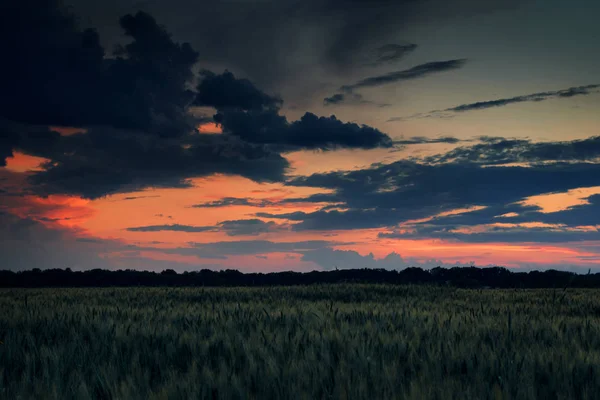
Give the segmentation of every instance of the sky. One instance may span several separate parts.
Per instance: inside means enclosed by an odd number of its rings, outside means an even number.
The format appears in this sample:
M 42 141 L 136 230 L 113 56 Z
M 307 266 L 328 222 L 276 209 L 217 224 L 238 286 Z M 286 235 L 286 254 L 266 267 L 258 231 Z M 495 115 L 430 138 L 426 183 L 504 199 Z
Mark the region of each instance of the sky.
M 21 270 L 36 268 L 177 270 L 236 269 L 245 272 L 306 271 L 364 267 L 398 269 L 409 267 L 500 266 L 517 269 L 600 270 L 600 52 L 598 47 L 600 3 L 595 0 L 302 0 L 118 0 L 25 0 L 1 8 L 0 121 L 0 269 Z

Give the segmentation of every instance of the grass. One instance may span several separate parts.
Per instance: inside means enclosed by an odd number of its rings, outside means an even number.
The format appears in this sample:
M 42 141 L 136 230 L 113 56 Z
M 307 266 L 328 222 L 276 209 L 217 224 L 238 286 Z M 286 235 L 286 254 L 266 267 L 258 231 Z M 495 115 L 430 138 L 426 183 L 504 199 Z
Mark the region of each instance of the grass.
M 469 290 L 416 286 L 354 285 L 326 285 L 309 287 L 225 288 L 16 289 L 0 290 L 0 389 L 1 399 L 190 399 L 194 398 L 227 399 L 538 399 L 595 398 L 600 392 L 600 290 Z

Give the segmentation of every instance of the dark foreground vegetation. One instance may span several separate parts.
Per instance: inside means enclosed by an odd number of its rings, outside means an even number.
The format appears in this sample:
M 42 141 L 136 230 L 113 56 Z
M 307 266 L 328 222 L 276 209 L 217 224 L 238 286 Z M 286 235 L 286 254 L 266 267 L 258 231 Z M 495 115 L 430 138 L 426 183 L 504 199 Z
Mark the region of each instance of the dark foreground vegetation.
M 285 287 L 242 288 L 116 288 L 0 289 L 0 398 L 8 399 L 462 399 L 593 399 L 600 393 L 600 291 L 592 289 L 479 290 L 432 286 L 340 284 Z
M 77 271 L 56 269 L 46 270 L 35 269 L 19 272 L 0 270 L 0 287 L 102 287 L 125 286 L 249 286 L 300 285 L 334 283 L 371 283 L 447 285 L 466 288 L 561 288 L 565 287 L 600 288 L 600 273 L 582 275 L 570 272 L 553 270 L 524 272 L 514 272 L 502 267 L 486 268 L 453 268 L 447 269 L 438 267 L 430 270 L 424 270 L 420 268 L 408 268 L 400 271 L 377 269 L 355 269 L 300 273 L 292 272 L 264 273 L 242 273 L 236 270 L 213 271 L 207 270 L 192 272 L 177 273 L 173 270 L 166 270 L 160 273 L 134 270 L 122 270 L 114 271 L 97 269 L 86 271 Z

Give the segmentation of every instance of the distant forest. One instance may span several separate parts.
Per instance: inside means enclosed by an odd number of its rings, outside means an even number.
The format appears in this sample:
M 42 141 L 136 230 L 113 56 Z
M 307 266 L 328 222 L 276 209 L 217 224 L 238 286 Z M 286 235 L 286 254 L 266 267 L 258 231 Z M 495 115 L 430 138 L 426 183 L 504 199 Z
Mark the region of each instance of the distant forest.
M 302 285 L 346 283 L 415 284 L 445 285 L 468 288 L 565 288 L 569 287 L 588 288 L 600 288 L 600 273 L 583 275 L 570 272 L 554 270 L 523 272 L 515 272 L 499 267 L 478 268 L 474 267 L 439 268 L 424 270 L 420 268 L 409 268 L 401 270 L 367 269 L 355 269 L 305 272 L 243 273 L 236 270 L 213 271 L 207 269 L 198 271 L 178 273 L 171 269 L 158 272 L 131 270 L 119 270 L 115 271 L 98 269 L 83 271 L 55 269 L 44 270 L 36 269 L 18 272 L 0 270 L 0 287 L 6 288 L 15 287 L 120 287 L 143 286 L 250 286 Z

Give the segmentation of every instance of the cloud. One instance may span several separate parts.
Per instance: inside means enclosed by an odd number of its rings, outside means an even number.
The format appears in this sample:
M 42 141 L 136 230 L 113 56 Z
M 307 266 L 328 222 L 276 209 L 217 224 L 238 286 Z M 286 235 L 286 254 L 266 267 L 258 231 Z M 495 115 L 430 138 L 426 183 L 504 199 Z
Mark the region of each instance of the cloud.
M 340 121 L 333 115 L 329 117 L 321 117 L 308 112 L 303 115 L 300 120 L 290 122 L 276 110 L 247 111 L 237 110 L 230 110 L 215 115 L 216 121 L 222 125 L 224 133 L 235 136 L 250 143 L 268 145 L 272 148 L 281 151 L 291 151 L 303 149 L 312 149 L 331 150 L 341 148 L 353 148 L 370 149 L 380 147 L 392 147 L 392 141 L 390 137 L 377 129 L 364 125 Z
M 408 117 L 397 117 L 389 119 L 388 121 L 400 121 L 417 118 L 446 117 L 450 117 L 454 114 L 500 107 L 518 103 L 531 102 L 539 102 L 551 99 L 560 99 L 571 98 L 577 96 L 581 96 L 599 92 L 600 84 L 592 84 L 590 85 L 580 86 L 561 90 L 542 92 L 494 100 L 483 101 L 461 105 L 441 110 L 436 110 L 425 113 L 416 114 Z
M 303 149 L 371 148 L 392 146 L 390 136 L 370 126 L 342 122 L 334 116 L 322 117 L 307 112 L 300 120 L 290 122 L 280 113 L 281 99 L 266 94 L 248 80 L 237 78 L 227 71 L 219 75 L 205 70 L 195 92 L 190 89 L 195 80 L 192 69 L 199 55 L 188 43 L 176 43 L 167 31 L 148 13 L 140 12 L 119 18 L 119 27 L 130 40 L 111 53 L 102 48 L 97 31 L 80 29 L 76 18 L 54 1 L 26 0 L 3 14 L 0 21 L 14 34 L 0 36 L 0 42 L 7 56 L 0 82 L 4 90 L 0 94 L 0 161 L 3 166 L 14 150 L 49 160 L 29 179 L 41 195 L 61 193 L 93 198 L 157 187 L 185 188 L 190 186 L 190 178 L 218 173 L 242 176 L 260 182 L 283 181 L 290 163 L 279 153 Z M 222 125 L 224 134 L 198 134 L 194 128 L 206 116 L 194 116 L 192 105 L 212 106 L 218 110 L 215 121 Z M 81 132 L 65 135 L 46 126 L 81 127 Z
M 159 225 L 154 225 L 126 228 L 127 231 L 136 232 L 153 232 L 170 231 L 194 233 L 207 232 L 223 232 L 230 236 L 255 236 L 260 234 L 284 230 L 287 228 L 272 222 L 267 222 L 257 219 L 250 219 L 246 220 L 235 220 L 223 221 L 214 226 L 194 226 L 177 224 Z
M 438 227 L 431 227 L 424 224 L 411 231 L 395 231 L 378 234 L 378 238 L 393 239 L 403 239 L 430 238 L 459 241 L 470 243 L 486 243 L 490 242 L 503 243 L 561 243 L 596 240 L 600 240 L 600 231 L 583 227 L 569 227 L 561 225 L 552 225 L 536 227 L 534 223 L 513 224 L 505 223 L 497 223 L 495 224 L 476 225 L 461 227 L 456 226 Z
M 480 143 L 455 149 L 443 154 L 423 159 L 402 160 L 388 164 L 375 164 L 366 169 L 315 174 L 290 180 L 288 185 L 324 188 L 334 192 L 306 197 L 305 202 L 328 202 L 337 205 L 337 209 L 322 208 L 314 212 L 258 213 L 254 215 L 263 218 L 276 218 L 293 222 L 292 229 L 296 231 L 313 230 L 319 231 L 389 227 L 392 231 L 382 237 L 423 238 L 435 238 L 476 242 L 505 241 L 556 242 L 600 239 L 598 231 L 600 220 L 596 218 L 599 196 L 590 196 L 587 201 L 565 210 L 549 213 L 533 205 L 524 205 L 523 200 L 532 196 L 561 192 L 600 185 L 600 164 L 596 163 L 600 150 L 598 138 L 559 142 L 534 142 L 527 140 L 482 137 Z M 411 138 L 406 144 L 428 142 L 426 138 Z M 526 165 L 513 165 L 525 162 L 532 164 Z
M 540 165 L 504 167 L 480 165 L 476 163 L 448 162 L 433 165 L 410 160 L 403 160 L 388 164 L 377 164 L 362 170 L 316 174 L 291 180 L 289 185 L 331 189 L 334 193 L 319 195 L 318 202 L 339 203 L 341 210 L 320 210 L 309 213 L 301 212 L 277 214 L 267 213 L 257 213 L 258 217 L 277 218 L 298 222 L 292 226 L 295 231 L 308 230 L 363 229 L 391 226 L 412 220 L 429 217 L 448 211 L 478 206 L 487 207 L 504 206 L 534 195 L 600 185 L 600 165 L 588 163 L 557 163 Z M 305 201 L 311 201 L 310 195 Z M 503 214 L 514 210 L 497 213 Z
M 221 199 L 203 203 L 196 204 L 191 206 L 193 208 L 215 208 L 233 206 L 245 206 L 266 207 L 272 204 L 269 202 L 264 204 L 261 202 L 254 202 L 257 201 L 247 198 L 226 197 Z
M 253 83 L 246 79 L 237 79 L 231 72 L 227 71 L 219 75 L 207 70 L 201 71 L 202 79 L 197 87 L 198 93 L 193 105 L 202 106 L 210 106 L 220 110 L 230 108 L 238 108 L 244 110 L 249 110 L 267 108 L 279 108 L 283 102 L 280 98 L 268 95 L 257 88 Z
M 342 86 L 339 90 L 346 92 L 351 92 L 356 89 L 368 87 L 376 87 L 403 81 L 421 78 L 433 74 L 461 68 L 465 65 L 467 59 L 455 59 L 453 60 L 428 62 L 428 63 L 418 65 L 409 69 L 392 72 L 387 74 L 370 77 L 363 79 L 353 84 Z
M 146 195 L 144 196 L 131 196 L 125 197 L 120 200 L 125 201 L 127 201 L 140 199 L 149 198 L 158 198 L 162 196 L 158 195 Z
M 75 17 L 56 1 L 24 0 L 5 10 L 0 18 L 4 33 L 0 37 L 0 45 L 3 49 L 3 71 L 0 77 L 0 116 L 15 121 L 29 124 L 80 127 L 90 125 L 103 125 L 123 129 L 133 129 L 164 136 L 176 136 L 193 127 L 192 119 L 186 113 L 186 108 L 193 98 L 186 86 L 193 76 L 192 69 L 199 55 L 186 43 L 181 44 L 174 42 L 166 31 L 148 14 L 143 12 L 123 16 L 119 21 L 121 29 L 131 41 L 111 54 L 101 46 L 99 36 L 94 29 L 80 29 Z
M 219 229 L 224 231 L 229 236 L 255 236 L 264 233 L 276 232 L 278 231 L 285 230 L 286 228 L 271 221 L 267 222 L 257 219 L 250 219 L 246 220 L 239 220 L 225 221 L 218 224 Z
M 591 90 L 600 88 L 600 84 L 595 84 L 586 86 L 572 87 L 568 89 L 555 91 L 543 92 L 509 98 L 465 104 L 450 108 L 443 111 L 458 112 L 487 109 L 488 108 L 499 107 L 511 104 L 525 102 L 538 102 L 553 98 L 568 98 L 581 95 L 587 95 L 591 93 Z
M 323 102 L 324 106 L 331 106 L 344 104 L 351 105 L 362 105 L 360 106 L 370 105 L 381 108 L 388 107 L 392 104 L 386 103 L 377 103 L 369 100 L 365 100 L 361 94 L 355 93 L 349 93 L 345 94 L 339 93 L 333 95 L 329 97 L 324 98 Z
M 6 158 L 13 156 L 13 150 L 19 141 L 20 137 L 17 132 L 12 132 L 5 130 L 0 126 L 0 167 L 6 166 Z
M 525 205 L 520 202 L 512 203 L 505 205 L 495 205 L 485 208 L 453 215 L 438 216 L 422 221 L 404 223 L 401 228 L 379 234 L 379 238 L 411 239 L 434 238 L 477 243 L 492 242 L 535 242 L 546 243 L 591 241 L 600 239 L 600 195 L 593 195 L 586 198 L 587 204 L 580 204 L 564 210 L 553 212 L 543 212 L 539 206 Z
M 426 161 L 432 163 L 445 163 L 452 162 L 475 163 L 488 165 L 518 163 L 534 163 L 550 161 L 578 162 L 587 161 L 592 161 L 600 157 L 600 135 L 584 139 L 568 141 L 540 142 L 533 142 L 527 139 L 510 139 L 499 137 L 480 137 L 481 143 L 470 146 L 461 146 L 443 154 L 427 157 Z
M 336 268 L 343 269 L 361 269 L 365 268 L 376 269 L 399 270 L 411 267 L 430 268 L 440 267 L 471 266 L 473 263 L 461 264 L 448 264 L 438 260 L 427 260 L 423 261 L 414 259 L 405 259 L 397 253 L 393 252 L 380 259 L 376 259 L 372 253 L 365 256 L 360 255 L 358 252 L 350 250 L 337 250 L 329 248 L 324 248 L 308 251 L 303 253 L 302 260 L 313 262 L 326 270 L 331 270 Z
M 240 175 L 258 181 L 282 181 L 289 165 L 288 161 L 278 154 L 268 150 L 263 146 L 250 144 L 228 135 L 213 135 L 191 134 L 178 138 L 168 139 L 145 135 L 136 132 L 97 128 L 91 128 L 88 132 L 61 137 L 53 147 L 29 153 L 53 160 L 45 165 L 45 169 L 32 175 L 30 179 L 39 193 L 46 194 L 60 193 L 77 195 L 88 198 L 98 198 L 109 194 L 131 192 L 156 187 L 182 188 L 191 186 L 187 178 L 218 173 Z
M 449 136 L 444 136 L 436 138 L 430 138 L 419 136 L 415 136 L 407 139 L 394 140 L 393 143 L 395 145 L 410 145 L 425 144 L 440 143 L 444 143 L 453 144 L 461 142 L 461 140 L 457 138 Z
M 416 50 L 418 46 L 416 44 L 409 43 L 405 44 L 388 44 L 378 47 L 375 52 L 376 53 L 375 60 L 367 65 L 374 66 L 379 66 L 385 64 L 392 63 L 398 61 L 403 58 L 408 54 Z
M 335 105 L 339 104 L 344 103 L 346 99 L 346 95 L 338 93 L 339 94 L 335 94 L 330 97 L 328 97 L 324 98 L 324 105 Z
M 284 205 L 285 204 L 290 204 L 324 202 L 328 202 L 330 198 L 326 197 L 321 198 L 321 195 L 317 194 L 309 197 L 296 197 L 284 198 L 275 200 L 265 199 L 241 198 L 229 197 L 225 197 L 219 200 L 196 204 L 191 206 L 193 208 L 214 208 L 236 206 L 245 206 L 261 208 Z
M 365 125 L 360 126 L 354 123 L 345 123 L 339 120 L 333 115 L 329 117 L 320 117 L 308 112 L 303 115 L 300 120 L 289 122 L 286 117 L 280 114 L 281 99 L 267 95 L 258 89 L 248 80 L 235 78 L 233 74 L 226 72 L 220 76 L 209 72 L 204 72 L 204 78 L 198 86 L 199 91 L 196 104 L 213 107 L 218 111 L 213 120 L 221 126 L 224 134 L 235 136 L 249 143 L 265 145 L 276 151 L 292 151 L 302 149 L 313 149 L 330 150 L 338 148 L 360 148 L 391 147 L 391 139 L 381 131 Z
M 431 62 L 419 65 L 406 70 L 397 71 L 381 75 L 369 77 L 350 85 L 345 85 L 339 88 L 342 93 L 338 93 L 323 99 L 323 105 L 328 106 L 345 104 L 354 105 L 373 105 L 379 107 L 386 107 L 390 105 L 386 103 L 376 103 L 368 100 L 364 100 L 362 95 L 354 92 L 355 89 L 381 86 L 408 80 L 421 78 L 432 74 L 460 68 L 466 63 L 466 59 L 455 59 L 457 60 L 439 61 Z
M 136 232 L 152 232 L 169 231 L 184 232 L 193 233 L 213 231 L 216 229 L 212 226 L 194 226 L 175 224 L 170 224 L 168 225 L 152 225 L 148 226 L 132 227 L 126 228 L 127 231 Z

